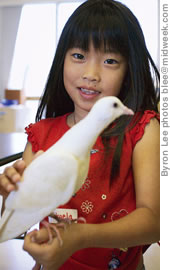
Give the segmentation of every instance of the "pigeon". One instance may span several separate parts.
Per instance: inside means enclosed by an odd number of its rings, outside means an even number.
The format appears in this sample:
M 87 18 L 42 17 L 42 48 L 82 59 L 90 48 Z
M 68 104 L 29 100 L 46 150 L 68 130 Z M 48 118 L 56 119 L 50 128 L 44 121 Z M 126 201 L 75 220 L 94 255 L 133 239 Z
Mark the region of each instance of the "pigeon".
M 11 192 L 7 198 L 5 204 L 5 210 L 0 221 L 0 243 L 16 237 L 22 234 L 49 215 L 58 207 L 68 202 L 76 192 L 80 189 L 88 175 L 90 156 L 90 152 L 97 138 L 107 126 L 113 122 L 117 118 L 124 114 L 127 115 L 134 115 L 133 111 L 125 106 L 123 104 L 117 97 L 112 96 L 108 96 L 100 99 L 95 103 L 89 113 L 80 121 L 71 128 L 53 145 L 46 151 L 31 162 L 24 172 L 16 190 Z

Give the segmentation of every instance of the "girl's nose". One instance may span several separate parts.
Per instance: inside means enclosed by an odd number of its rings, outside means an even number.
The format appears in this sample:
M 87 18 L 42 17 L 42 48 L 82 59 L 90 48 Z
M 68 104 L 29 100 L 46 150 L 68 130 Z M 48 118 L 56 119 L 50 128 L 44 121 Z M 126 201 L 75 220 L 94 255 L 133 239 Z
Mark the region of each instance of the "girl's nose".
M 90 65 L 89 67 L 88 65 L 84 71 L 83 76 L 82 76 L 84 80 L 91 82 L 99 82 L 100 80 L 100 74 L 99 69 L 98 67 L 94 65 Z

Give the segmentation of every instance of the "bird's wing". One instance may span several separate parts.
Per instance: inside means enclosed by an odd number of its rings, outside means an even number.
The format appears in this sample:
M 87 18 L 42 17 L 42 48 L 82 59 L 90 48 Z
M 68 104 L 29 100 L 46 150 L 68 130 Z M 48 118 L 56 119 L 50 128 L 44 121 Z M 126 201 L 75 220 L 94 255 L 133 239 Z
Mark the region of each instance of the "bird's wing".
M 46 217 L 51 212 L 51 208 L 50 207 L 45 209 L 42 208 L 35 211 L 21 209 L 15 210 L 10 210 L 6 209 L 3 216 L 2 220 L 3 225 L 0 230 L 0 243 L 19 236 L 20 235 L 24 233 L 28 230 L 34 225 L 44 218 L 44 214 Z M 5 219 L 5 215 L 7 217 L 6 221 L 4 224 Z M 1 221 L 0 219 L 0 223 L 1 225 Z
M 42 155 L 31 163 L 29 167 L 25 170 L 24 175 L 24 180 L 19 183 L 19 187 L 17 191 L 11 192 L 6 201 L 5 206 L 8 209 L 39 209 L 48 205 L 53 205 L 57 206 L 61 204 L 66 203 L 70 198 L 74 192 L 74 188 L 77 180 L 79 176 L 78 173 L 79 169 L 79 162 L 73 155 L 63 152 L 58 153 L 52 153 L 47 157 Z
M 71 197 L 74 193 L 76 182 L 79 177 L 78 174 L 78 160 L 74 158 L 74 156 L 65 153 L 61 153 L 57 156 L 55 153 L 55 162 L 54 159 L 53 154 L 48 157 L 48 167 L 43 158 L 38 164 L 34 162 L 34 166 L 28 166 L 31 168 L 25 172 L 24 177 L 24 181 L 20 184 L 19 188 L 16 192 L 12 192 L 8 197 L 6 203 L 6 210 L 5 210 L 0 223 L 0 242 L 13 238 L 21 234 L 55 210 L 58 206 L 63 204 L 67 202 Z
M 1 229 L 4 225 L 4 224 L 8 222 L 8 220 L 12 214 L 14 210 L 10 210 L 6 209 L 3 214 L 3 218 L 0 218 L 0 231 L 1 233 Z

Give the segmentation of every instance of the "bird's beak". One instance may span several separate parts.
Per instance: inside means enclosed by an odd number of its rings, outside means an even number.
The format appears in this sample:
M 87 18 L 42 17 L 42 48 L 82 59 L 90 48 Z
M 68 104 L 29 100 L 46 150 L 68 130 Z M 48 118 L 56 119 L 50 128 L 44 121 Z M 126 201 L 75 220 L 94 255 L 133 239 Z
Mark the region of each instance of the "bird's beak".
M 134 112 L 130 109 L 125 106 L 124 107 L 123 113 L 126 115 L 134 115 Z

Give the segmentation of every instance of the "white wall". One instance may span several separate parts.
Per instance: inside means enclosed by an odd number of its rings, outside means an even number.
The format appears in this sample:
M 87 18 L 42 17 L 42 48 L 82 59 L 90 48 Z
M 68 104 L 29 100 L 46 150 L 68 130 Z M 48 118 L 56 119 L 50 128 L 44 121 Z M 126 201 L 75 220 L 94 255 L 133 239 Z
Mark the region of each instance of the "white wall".
M 6 88 L 8 80 L 13 54 L 17 32 L 19 22 L 21 11 L 22 6 L 15 6 L 13 7 L 1 7 L 0 10 L 0 98 L 4 98 L 4 89 Z
M 134 0 L 119 0 L 123 3 L 130 8 L 130 9 L 136 16 L 139 21 L 140 24 L 144 34 L 147 47 L 157 67 L 159 67 L 159 53 L 160 49 L 159 44 L 159 0 L 144 0 L 140 1 Z
M 0 8 L 0 52 L 2 52 L 2 8 Z M 1 76 L 2 72 L 2 53 L 0 53 L 0 101 L 2 97 L 1 95 L 2 93 L 1 94 L 2 84 Z
M 6 6 L 17 5 L 21 5 L 27 3 L 27 4 L 30 3 L 54 3 L 67 2 L 71 2 L 71 0 L 0 0 L 0 6 Z M 75 2 L 80 0 L 73 0 Z

